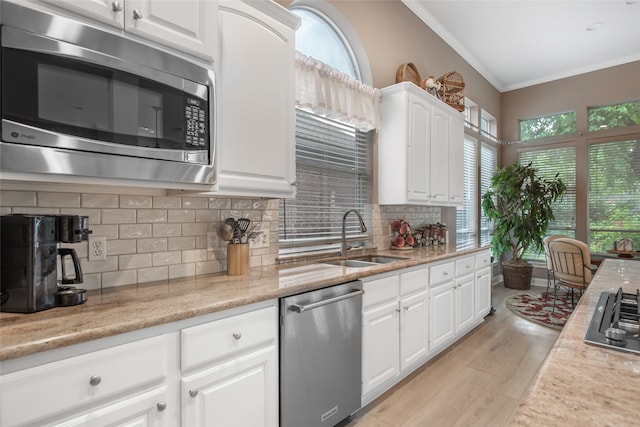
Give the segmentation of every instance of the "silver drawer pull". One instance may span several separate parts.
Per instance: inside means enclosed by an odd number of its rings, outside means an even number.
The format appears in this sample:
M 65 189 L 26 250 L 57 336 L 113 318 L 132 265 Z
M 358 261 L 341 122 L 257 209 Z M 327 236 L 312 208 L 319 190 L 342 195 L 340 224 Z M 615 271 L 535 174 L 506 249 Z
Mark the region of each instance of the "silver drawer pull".
M 118 12 L 122 11 L 122 5 L 117 1 L 113 1 L 112 4 L 112 11 L 114 12 Z
M 143 18 L 143 15 L 138 9 L 134 9 L 133 12 L 133 17 L 135 20 L 139 20 Z
M 190 397 L 195 398 L 198 394 L 198 390 L 196 389 L 190 389 L 189 392 Z
M 101 382 L 101 377 L 96 375 L 90 377 L 90 381 L 89 382 L 91 386 L 96 386 L 100 384 Z
M 243 335 L 239 332 L 234 332 L 232 335 L 235 340 L 240 340 L 242 336 Z
M 158 411 L 161 412 L 162 412 L 166 409 L 167 405 L 166 402 L 158 402 L 156 406 Z

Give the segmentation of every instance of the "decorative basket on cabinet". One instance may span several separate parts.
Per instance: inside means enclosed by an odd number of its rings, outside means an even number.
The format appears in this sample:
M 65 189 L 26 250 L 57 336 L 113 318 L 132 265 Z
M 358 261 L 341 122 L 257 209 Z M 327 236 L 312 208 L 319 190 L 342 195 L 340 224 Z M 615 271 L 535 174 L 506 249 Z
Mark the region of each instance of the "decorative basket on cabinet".
M 465 85 L 463 77 L 455 71 L 452 71 L 438 78 L 437 82 L 441 84 L 438 94 L 441 100 L 457 110 L 461 112 L 465 110 L 464 101 L 464 91 Z

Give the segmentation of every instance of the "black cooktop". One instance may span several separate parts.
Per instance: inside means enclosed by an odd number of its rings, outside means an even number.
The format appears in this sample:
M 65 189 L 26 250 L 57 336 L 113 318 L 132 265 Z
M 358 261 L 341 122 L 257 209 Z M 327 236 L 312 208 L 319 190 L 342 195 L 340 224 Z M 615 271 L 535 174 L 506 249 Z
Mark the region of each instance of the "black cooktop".
M 640 353 L 640 289 L 633 293 L 624 293 L 621 288 L 616 292 L 602 292 L 584 339 L 585 342 L 621 351 Z

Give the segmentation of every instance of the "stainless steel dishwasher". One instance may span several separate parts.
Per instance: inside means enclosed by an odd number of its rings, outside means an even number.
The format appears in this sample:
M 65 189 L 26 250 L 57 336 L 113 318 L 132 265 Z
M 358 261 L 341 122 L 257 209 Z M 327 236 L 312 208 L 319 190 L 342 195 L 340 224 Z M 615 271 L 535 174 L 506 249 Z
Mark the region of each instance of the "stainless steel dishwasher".
M 360 408 L 361 402 L 361 345 L 362 323 L 361 313 L 363 289 L 361 281 L 355 281 L 281 299 L 280 306 L 280 427 L 297 427 L 334 426 Z

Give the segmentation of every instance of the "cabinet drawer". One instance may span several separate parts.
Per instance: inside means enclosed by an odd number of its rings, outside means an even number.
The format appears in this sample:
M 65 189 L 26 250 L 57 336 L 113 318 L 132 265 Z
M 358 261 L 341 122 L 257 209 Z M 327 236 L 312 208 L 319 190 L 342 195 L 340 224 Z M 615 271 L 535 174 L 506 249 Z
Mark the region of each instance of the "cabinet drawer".
M 371 307 L 379 305 L 383 303 L 397 299 L 399 290 L 399 277 L 397 276 L 391 276 L 364 282 L 363 287 L 365 292 L 363 296 L 363 309 L 367 309 Z
M 455 261 L 455 270 L 456 278 L 463 275 L 470 274 L 474 271 L 474 256 L 467 257 L 461 258 Z
M 250 350 L 261 345 L 265 345 L 275 342 L 277 335 L 277 319 L 275 305 L 265 308 L 225 318 L 204 324 L 181 330 L 181 369 L 185 370 Z
M 481 253 L 475 255 L 475 267 L 477 270 L 483 268 L 492 266 L 491 265 L 491 253 L 488 251 Z
M 90 353 L 0 376 L 0 425 L 6 426 L 32 422 L 39 423 L 58 414 L 129 391 L 166 381 L 168 366 L 168 352 L 171 348 L 171 341 L 164 335 Z
M 421 290 L 425 290 L 428 286 L 429 280 L 429 272 L 427 267 L 420 269 L 400 274 L 400 295 L 403 296 L 411 294 Z
M 430 267 L 430 285 L 432 286 L 454 278 L 454 261 L 449 262 Z

